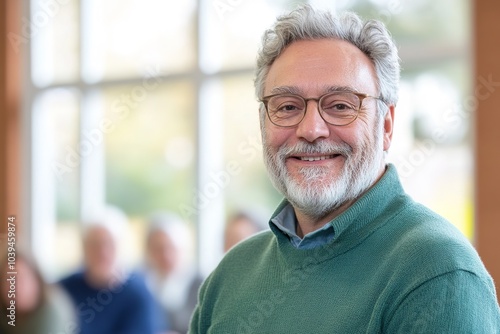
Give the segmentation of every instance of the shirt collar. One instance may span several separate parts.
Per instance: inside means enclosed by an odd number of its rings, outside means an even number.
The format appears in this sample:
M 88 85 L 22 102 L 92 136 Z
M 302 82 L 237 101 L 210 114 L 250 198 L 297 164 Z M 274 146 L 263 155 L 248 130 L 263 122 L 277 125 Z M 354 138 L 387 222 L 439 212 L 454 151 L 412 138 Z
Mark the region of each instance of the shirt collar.
M 302 238 L 299 237 L 296 232 L 297 221 L 294 210 L 291 204 L 288 203 L 271 221 L 278 229 L 288 236 L 293 246 L 299 249 L 312 249 L 326 244 L 333 240 L 335 233 L 333 226 L 329 223 L 326 224 L 321 228 L 315 231 L 309 233 Z

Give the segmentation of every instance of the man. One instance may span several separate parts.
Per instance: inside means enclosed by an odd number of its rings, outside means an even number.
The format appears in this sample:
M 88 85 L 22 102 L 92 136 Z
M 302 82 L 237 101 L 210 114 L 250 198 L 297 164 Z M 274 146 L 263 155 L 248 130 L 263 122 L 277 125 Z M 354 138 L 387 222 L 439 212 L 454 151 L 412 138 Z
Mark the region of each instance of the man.
M 411 200 L 402 190 L 395 167 L 384 162 L 385 153 L 391 146 L 399 77 L 397 49 L 383 25 L 375 21 L 362 22 L 355 14 L 349 14 L 336 18 L 307 6 L 279 18 L 273 29 L 266 31 L 258 59 L 255 84 L 257 96 L 262 103 L 260 115 L 266 165 L 274 185 L 286 198 L 275 211 L 270 222 L 271 232 L 264 232 L 234 247 L 201 287 L 197 308 L 192 319 L 190 333 L 500 333 L 500 315 L 493 282 L 470 243 L 451 225 L 438 215 Z
M 68 293 L 76 306 L 80 334 L 108 334 L 112 333 L 129 334 L 151 334 L 158 333 L 162 330 L 169 330 L 159 323 L 165 321 L 160 315 L 159 309 L 141 277 L 136 274 L 129 275 L 124 272 L 119 262 L 119 241 L 124 235 L 127 219 L 121 210 L 110 207 L 86 224 L 83 235 L 84 270 L 73 274 L 61 280 L 60 284 Z

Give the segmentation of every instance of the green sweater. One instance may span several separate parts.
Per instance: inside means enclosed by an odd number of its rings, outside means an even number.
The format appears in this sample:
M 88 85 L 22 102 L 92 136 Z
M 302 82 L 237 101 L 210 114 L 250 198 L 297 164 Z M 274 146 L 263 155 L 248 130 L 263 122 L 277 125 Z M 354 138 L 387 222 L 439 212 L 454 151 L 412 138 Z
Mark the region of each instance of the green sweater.
M 204 283 L 200 291 L 199 302 L 192 319 L 190 333 L 238 334 L 253 333 L 338 333 L 343 334 L 366 333 L 480 333 L 491 334 L 500 333 L 500 313 L 492 280 L 473 247 L 463 235 L 441 217 L 413 201 L 404 193 L 394 167 L 390 164 L 382 179 L 342 214 L 330 222 L 336 232 L 334 240 L 325 246 L 310 250 L 295 249 L 287 237 L 275 227 L 271 226 L 272 231 L 263 232 L 234 247 Z M 286 205 L 286 200 L 278 208 L 274 216 Z

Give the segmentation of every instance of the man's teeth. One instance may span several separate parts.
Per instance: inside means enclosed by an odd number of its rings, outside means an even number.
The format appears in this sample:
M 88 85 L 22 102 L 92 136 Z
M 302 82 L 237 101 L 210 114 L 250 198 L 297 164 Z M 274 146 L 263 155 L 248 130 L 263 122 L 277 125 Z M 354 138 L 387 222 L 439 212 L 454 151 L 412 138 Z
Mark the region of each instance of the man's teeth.
M 300 160 L 305 161 L 317 161 L 321 160 L 330 159 L 334 158 L 334 155 L 330 155 L 326 156 L 310 157 L 300 157 Z

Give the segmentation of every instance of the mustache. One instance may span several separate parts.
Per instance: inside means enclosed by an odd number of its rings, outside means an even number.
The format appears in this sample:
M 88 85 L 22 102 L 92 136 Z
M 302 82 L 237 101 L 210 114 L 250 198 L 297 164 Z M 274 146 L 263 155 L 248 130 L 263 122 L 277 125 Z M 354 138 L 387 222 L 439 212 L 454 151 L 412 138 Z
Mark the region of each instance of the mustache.
M 295 156 L 303 154 L 310 154 L 333 155 L 341 155 L 347 157 L 351 155 L 353 151 L 352 147 L 345 143 L 341 143 L 329 142 L 323 141 L 315 143 L 310 143 L 302 141 L 292 146 L 286 145 L 282 145 L 278 150 L 278 156 L 285 158 L 291 156 Z

